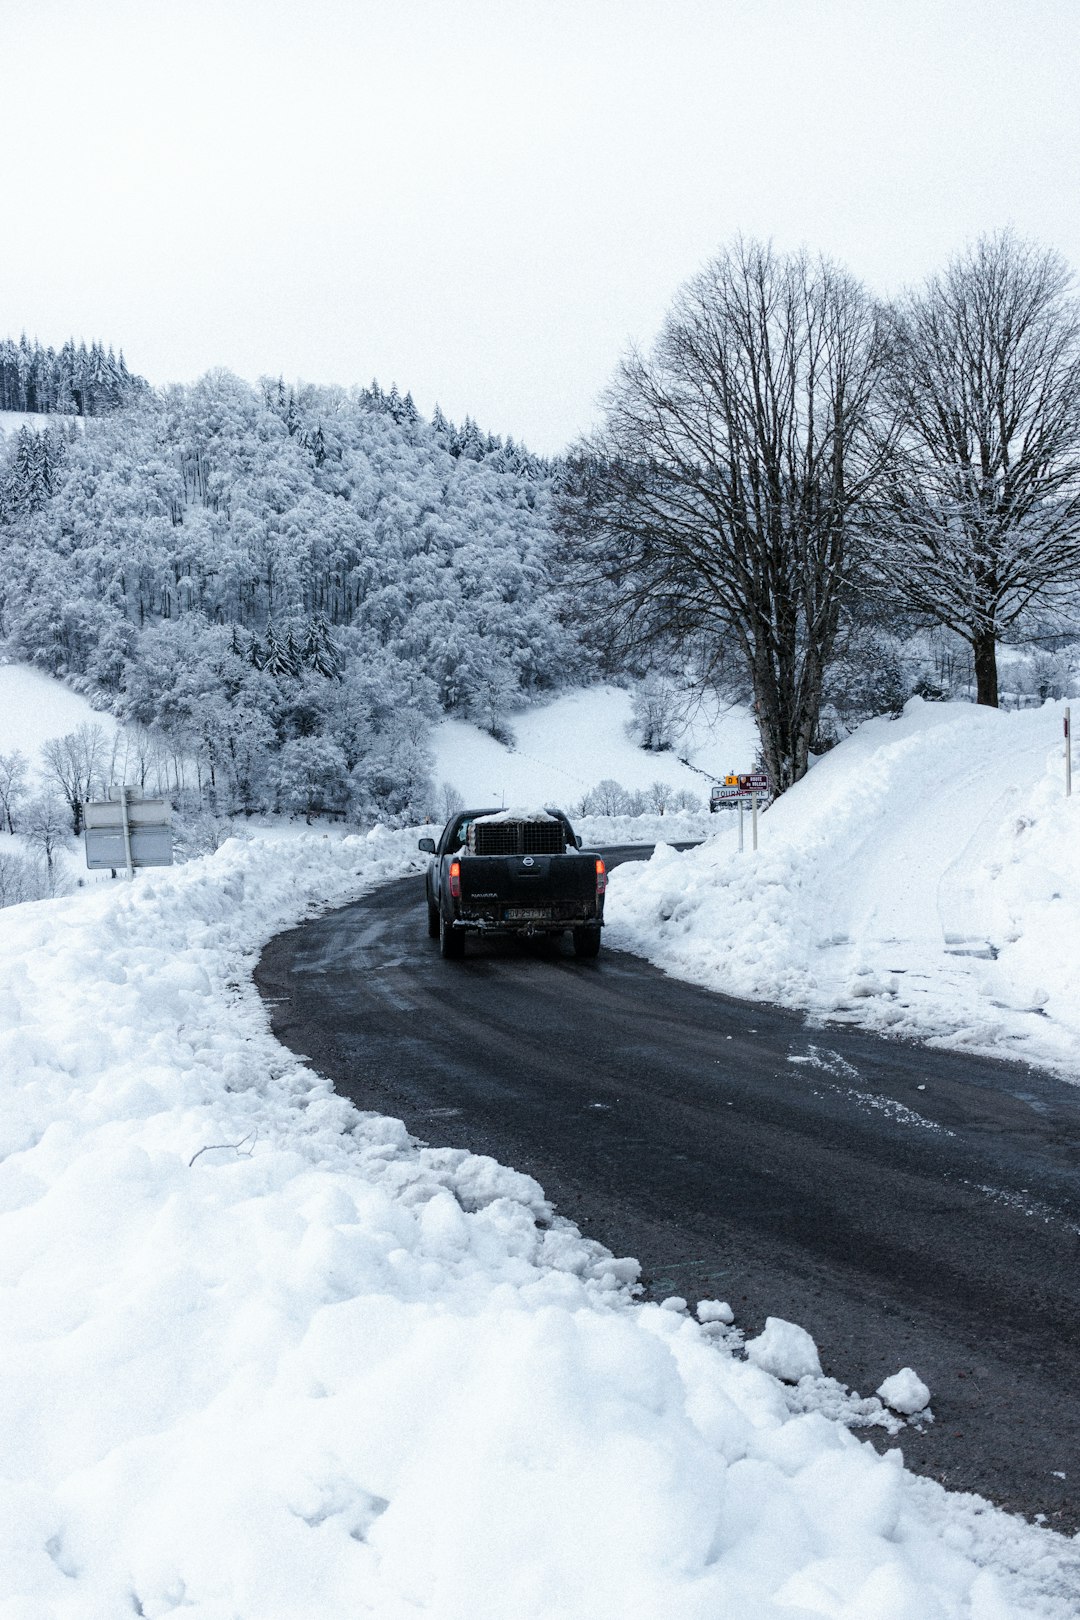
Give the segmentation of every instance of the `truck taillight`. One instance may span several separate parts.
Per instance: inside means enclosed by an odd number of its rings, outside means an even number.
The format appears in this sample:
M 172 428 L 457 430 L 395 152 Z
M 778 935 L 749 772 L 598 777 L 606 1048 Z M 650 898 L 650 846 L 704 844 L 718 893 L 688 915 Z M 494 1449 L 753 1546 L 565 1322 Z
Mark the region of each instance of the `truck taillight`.
M 595 862 L 596 870 L 596 892 L 598 896 L 603 894 L 606 890 L 607 884 L 607 876 L 605 864 L 602 858 L 598 857 Z
M 461 899 L 461 864 L 456 860 L 451 862 L 449 870 L 449 888 L 450 896 L 454 899 Z

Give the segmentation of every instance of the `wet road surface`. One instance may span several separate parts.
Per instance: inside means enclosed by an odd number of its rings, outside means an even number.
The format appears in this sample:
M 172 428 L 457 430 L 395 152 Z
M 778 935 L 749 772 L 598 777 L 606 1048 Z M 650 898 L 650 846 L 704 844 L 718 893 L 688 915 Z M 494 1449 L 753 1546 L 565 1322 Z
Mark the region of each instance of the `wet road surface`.
M 931 1388 L 935 1422 L 890 1441 L 878 1430 L 858 1431 L 879 1444 L 901 1444 L 908 1466 L 1068 1532 L 1080 1528 L 1080 1267 L 1080 1089 L 1023 1067 L 892 1042 L 839 1026 L 812 1027 L 802 1016 L 721 996 L 669 978 L 634 956 L 604 948 L 597 961 L 577 961 L 566 944 L 469 940 L 464 962 L 444 962 L 427 936 L 422 878 L 397 881 L 270 942 L 255 973 L 280 1040 L 306 1057 L 360 1108 L 394 1115 L 424 1141 L 486 1153 L 537 1178 L 560 1212 L 615 1252 L 637 1256 L 649 1297 L 726 1298 L 748 1337 L 772 1314 L 798 1322 L 815 1337 L 825 1371 L 867 1396 L 900 1366 L 912 1365 Z

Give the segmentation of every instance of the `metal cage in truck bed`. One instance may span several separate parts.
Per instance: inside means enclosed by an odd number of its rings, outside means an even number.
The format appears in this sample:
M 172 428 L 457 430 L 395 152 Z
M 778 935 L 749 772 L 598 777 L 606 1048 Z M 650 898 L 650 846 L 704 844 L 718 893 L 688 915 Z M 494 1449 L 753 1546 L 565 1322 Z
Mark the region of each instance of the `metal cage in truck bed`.
M 467 848 L 471 854 L 486 856 L 562 854 L 565 848 L 565 830 L 561 821 L 553 817 L 545 820 L 478 820 L 473 822 L 468 831 Z

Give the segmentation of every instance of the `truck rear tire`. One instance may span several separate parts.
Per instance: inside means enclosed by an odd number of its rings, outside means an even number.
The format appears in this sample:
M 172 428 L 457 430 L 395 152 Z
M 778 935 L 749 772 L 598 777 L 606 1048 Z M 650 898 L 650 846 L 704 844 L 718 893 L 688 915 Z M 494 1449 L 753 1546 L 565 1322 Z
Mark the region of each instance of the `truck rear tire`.
M 445 917 L 440 912 L 439 917 L 439 930 L 440 954 L 443 959 L 450 960 L 460 960 L 464 954 L 465 938 L 464 934 L 453 929 L 448 923 Z
M 438 908 L 428 901 L 427 905 L 428 927 L 428 936 L 433 939 L 439 937 L 440 933 L 440 920 Z
M 575 957 L 584 958 L 594 958 L 599 954 L 601 941 L 601 931 L 598 927 L 586 926 L 573 929 L 573 941 Z

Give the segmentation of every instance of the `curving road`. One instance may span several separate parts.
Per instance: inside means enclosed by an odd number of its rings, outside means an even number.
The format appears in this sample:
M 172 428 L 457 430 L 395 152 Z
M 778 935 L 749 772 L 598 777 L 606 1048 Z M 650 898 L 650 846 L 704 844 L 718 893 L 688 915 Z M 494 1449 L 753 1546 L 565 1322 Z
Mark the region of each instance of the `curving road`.
M 931 1387 L 935 1422 L 899 1437 L 909 1467 L 1070 1532 L 1080 1528 L 1080 1407 L 1075 1390 L 1080 1339 L 1080 1090 L 1029 1069 L 877 1039 L 846 1028 L 810 1027 L 801 1016 L 720 996 L 671 979 L 633 956 L 605 948 L 597 962 L 576 961 L 566 946 L 470 941 L 464 963 L 444 962 L 427 936 L 421 879 L 393 883 L 270 942 L 255 973 L 280 1040 L 309 1059 L 361 1108 L 399 1116 L 418 1138 L 483 1152 L 536 1177 L 560 1211 L 615 1252 L 638 1257 L 649 1296 L 725 1297 L 749 1336 L 772 1314 L 799 1322 L 815 1336 L 825 1371 L 867 1395 L 900 1366 L 911 1364 Z M 610 865 L 649 852 L 606 850 Z

